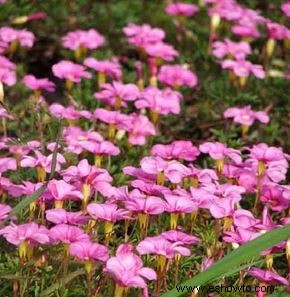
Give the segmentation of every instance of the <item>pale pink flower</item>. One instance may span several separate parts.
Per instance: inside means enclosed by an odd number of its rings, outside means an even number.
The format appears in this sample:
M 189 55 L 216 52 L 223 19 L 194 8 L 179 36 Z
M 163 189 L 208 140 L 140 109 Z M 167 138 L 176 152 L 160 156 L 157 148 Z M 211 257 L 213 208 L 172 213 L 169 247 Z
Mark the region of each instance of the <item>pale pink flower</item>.
M 143 288 L 143 297 L 149 297 L 148 292 L 147 285 L 144 279 L 152 280 L 156 280 L 157 276 L 154 270 L 147 267 L 143 267 L 143 263 L 141 259 L 137 255 L 133 253 L 133 246 L 130 244 L 121 244 L 118 248 L 116 252 L 116 256 L 109 258 L 106 264 L 104 271 L 110 274 L 114 279 L 119 286 L 126 287 Z
M 48 79 L 46 78 L 38 79 L 33 75 L 25 75 L 22 81 L 26 87 L 32 90 L 44 90 L 50 92 L 54 92 L 55 90 L 55 84 Z
M 151 147 L 151 153 L 155 156 L 156 156 L 167 159 L 181 159 L 189 161 L 194 161 L 200 153 L 197 147 L 193 146 L 192 142 L 191 141 L 181 140 L 176 140 L 169 144 L 163 145 L 165 144 L 157 144 Z
M 284 16 L 290 17 L 290 2 L 287 1 L 281 5 L 281 8 L 282 12 L 286 15 Z
M 0 235 L 4 236 L 7 241 L 14 245 L 18 246 L 25 241 L 26 242 L 30 245 L 32 246 L 38 243 L 43 244 L 49 243 L 50 240 L 48 235 L 48 231 L 46 227 L 41 225 L 37 225 L 36 223 L 32 222 L 30 223 L 18 225 L 12 224 L 8 226 L 7 226 L 0 230 Z
M 0 62 L 1 68 L 6 68 L 10 70 L 16 70 L 16 64 L 9 60 L 7 57 L 0 55 Z
M 146 24 L 139 25 L 133 24 L 132 23 L 122 29 L 124 30 L 123 31 L 127 37 L 130 44 L 132 44 L 140 48 L 143 48 L 150 44 L 154 44 L 161 41 L 165 38 L 165 33 L 162 29 L 156 28 L 152 28 L 150 25 Z
M 174 3 L 170 3 L 167 5 L 165 10 L 168 15 L 173 16 L 184 16 L 188 17 L 193 15 L 197 13 L 199 10 L 199 9 L 196 5 L 188 3 L 180 2 L 176 2 Z
M 229 55 L 236 59 L 237 60 L 241 60 L 245 59 L 246 55 L 251 54 L 251 48 L 249 44 L 249 43 L 243 41 L 239 42 L 235 42 L 228 39 L 226 39 L 222 42 L 223 41 L 217 41 L 212 44 L 213 50 L 213 55 L 218 58 L 224 58 L 224 57 Z
M 89 217 L 82 214 L 84 213 L 80 211 L 76 212 L 69 212 L 64 209 L 60 208 L 56 208 L 54 209 L 46 210 L 46 220 L 58 225 L 58 224 L 62 224 L 81 225 L 87 223 L 89 219 Z
M 75 83 L 80 83 L 82 78 L 89 78 L 89 80 L 92 76 L 89 72 L 85 71 L 85 67 L 81 65 L 65 60 L 63 60 L 53 65 L 52 68 L 53 74 L 57 77 L 61 79 L 66 79 L 71 81 Z
M 258 224 L 259 220 L 256 219 L 250 211 L 243 209 L 238 209 L 236 210 L 235 210 L 232 216 L 234 225 L 239 228 L 240 227 L 247 229 L 253 227 Z
M 194 87 L 197 85 L 198 81 L 197 77 L 191 70 L 187 69 L 180 65 L 176 64 L 174 65 L 165 65 L 161 66 L 160 70 L 157 77 L 159 81 L 169 86 L 177 88 L 183 86 Z
M 77 258 L 82 261 L 96 260 L 100 261 L 105 262 L 107 261 L 109 257 L 108 248 L 104 245 L 88 241 L 78 241 L 70 244 L 69 251 L 71 255 Z
M 157 42 L 159 43 L 149 44 L 144 47 L 145 51 L 150 57 L 159 58 L 165 61 L 170 61 L 174 60 L 175 57 L 179 56 L 179 53 L 175 50 L 173 46 L 170 45 L 163 42 Z
M 256 238 L 261 235 L 259 232 L 249 230 L 242 227 L 238 227 L 235 231 L 228 231 L 224 232 L 223 240 L 224 242 L 228 242 L 236 244 L 243 244 Z
M 83 230 L 78 227 L 65 224 L 58 224 L 50 229 L 49 232 L 49 236 L 54 244 L 56 244 L 60 242 L 66 244 L 70 244 L 76 242 L 83 241 L 81 242 L 89 241 L 89 236 Z
M 0 173 L 7 172 L 5 171 L 12 170 L 16 170 L 17 168 L 17 164 L 15 159 L 10 157 L 5 157 L 7 158 L 3 157 L 5 158 L 0 158 Z
M 63 46 L 71 50 L 76 50 L 81 47 L 89 49 L 95 49 L 101 46 L 105 43 L 105 38 L 98 32 L 94 29 L 90 29 L 86 31 L 82 30 L 78 30 L 74 31 L 68 33 L 62 38 Z
M 11 27 L 1 27 L 0 30 L 0 40 L 1 40 L 6 43 L 11 44 L 11 42 L 16 41 L 23 47 L 31 48 L 33 46 L 35 39 L 35 37 L 33 33 L 24 29 L 15 29 Z
M 221 65 L 223 69 L 229 69 L 233 71 L 236 76 L 241 77 L 247 77 L 251 74 L 252 74 L 259 79 L 264 79 L 265 77 L 265 72 L 262 66 L 263 65 L 253 64 L 249 61 L 244 60 L 240 60 L 236 61 L 227 59 L 221 62 Z
M 165 207 L 166 212 L 173 213 L 192 213 L 192 212 L 197 210 L 197 208 L 196 203 L 192 202 L 194 201 L 188 197 L 184 196 L 181 196 L 170 194 L 165 193 L 164 196 L 166 202 Z
M 118 147 L 111 142 L 109 141 L 100 141 L 102 142 L 95 143 L 91 143 L 91 145 L 88 145 L 85 147 L 87 151 L 88 151 L 94 154 L 94 155 L 103 156 L 115 156 L 120 154 L 120 150 L 119 147 Z
M 160 236 L 171 242 L 175 243 L 176 242 L 180 242 L 185 245 L 188 245 L 197 244 L 200 242 L 200 238 L 197 237 L 183 232 L 178 230 L 168 230 L 170 231 L 166 231 L 160 234 Z
M 240 108 L 228 108 L 224 113 L 224 117 L 227 118 L 233 118 L 234 122 L 247 126 L 251 126 L 254 122 L 256 120 L 266 124 L 269 122 L 269 117 L 266 112 L 260 111 L 257 112 L 252 110 L 250 105 Z
M 90 57 L 85 59 L 83 64 L 88 67 L 93 69 L 98 72 L 105 74 L 105 75 L 110 77 L 115 80 L 119 80 L 121 78 L 122 74 L 121 66 L 117 61 L 113 60 L 97 60 L 94 58 Z
M 137 109 L 148 108 L 152 111 L 158 114 L 167 115 L 171 113 L 177 114 L 180 113 L 180 103 L 182 96 L 181 94 L 168 88 L 161 90 L 154 86 L 150 86 L 143 90 L 139 98 L 135 101 L 135 105 Z
M 0 83 L 6 84 L 7 86 L 11 86 L 15 85 L 16 81 L 16 72 L 13 70 L 6 68 L 0 68 Z

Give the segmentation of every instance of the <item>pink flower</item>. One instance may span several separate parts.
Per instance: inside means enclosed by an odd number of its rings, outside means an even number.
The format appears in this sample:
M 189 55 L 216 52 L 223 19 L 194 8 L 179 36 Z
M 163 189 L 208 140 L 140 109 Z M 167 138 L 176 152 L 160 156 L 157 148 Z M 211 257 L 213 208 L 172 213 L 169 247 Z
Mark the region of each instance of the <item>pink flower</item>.
M 146 142 L 146 137 L 155 135 L 156 131 L 153 124 L 149 120 L 146 116 L 133 113 L 134 114 L 130 114 L 129 119 L 131 121 L 126 122 L 125 124 L 120 127 L 129 132 L 129 140 L 130 144 L 135 145 L 144 145 Z
M 264 79 L 265 77 L 265 72 L 262 66 L 261 65 L 253 64 L 249 61 L 244 60 L 240 60 L 236 61 L 227 59 L 227 60 L 222 61 L 221 65 L 223 69 L 231 69 L 234 73 L 236 75 L 239 77 L 247 77 L 251 74 L 252 74 L 259 79 Z
M 62 224 L 81 225 L 87 223 L 89 219 L 88 217 L 83 215 L 82 211 L 76 212 L 68 212 L 65 210 L 61 208 L 56 208 L 54 209 L 46 210 L 46 219 L 51 222 L 55 224 Z
M 123 220 L 128 217 L 127 216 L 127 211 L 123 209 L 117 208 L 119 207 L 115 204 L 103 204 L 91 203 L 87 206 L 87 210 L 91 217 L 97 220 L 100 220 L 107 221 L 115 223 L 116 221 Z
M 159 43 L 149 44 L 144 47 L 146 53 L 150 56 L 155 58 L 159 58 L 165 61 L 170 61 L 174 60 L 175 57 L 179 56 L 179 53 L 170 45 L 163 42 L 157 42 Z
M 75 187 L 69 184 L 62 180 L 58 180 L 52 179 L 54 180 L 50 180 L 47 189 L 50 195 L 57 201 L 63 201 L 71 199 L 76 199 L 78 200 L 83 198 L 82 193 L 76 190 Z
M 268 21 L 267 23 L 266 21 L 266 26 L 268 33 L 269 38 L 271 38 L 277 40 L 282 40 L 286 38 L 287 36 L 287 27 L 284 26 L 274 22 Z
M 130 23 L 127 27 L 123 28 L 123 31 L 127 37 L 130 44 L 132 44 L 140 48 L 144 48 L 148 45 L 157 43 L 163 40 L 165 36 L 165 32 L 161 29 L 157 28 L 153 28 L 149 25 L 148 24 L 138 25 Z
M 33 222 L 25 224 L 19 225 L 12 224 L 0 230 L 0 235 L 4 236 L 6 240 L 14 245 L 18 246 L 25 241 L 26 242 L 30 245 L 32 246 L 38 243 L 42 244 L 49 243 L 50 239 L 49 241 L 48 230 L 43 226 L 42 226 Z
M 85 67 L 81 65 L 65 60 L 63 60 L 53 65 L 52 68 L 53 74 L 57 77 L 61 79 L 66 79 L 71 81 L 75 83 L 80 83 L 82 78 L 89 78 L 89 80 L 92 76 L 89 72 L 85 71 Z
M 168 88 L 160 91 L 157 87 L 151 86 L 143 90 L 139 98 L 135 101 L 135 105 L 137 109 L 148 108 L 152 111 L 158 114 L 166 115 L 170 113 L 176 114 L 180 113 L 180 106 L 181 94 L 172 90 Z
M 166 212 L 173 213 L 192 213 L 192 212 L 197 210 L 197 207 L 193 200 L 185 196 L 181 196 L 170 194 L 165 193 L 164 196 L 164 197 L 166 201 L 165 208 Z
M 45 90 L 49 92 L 54 92 L 55 90 L 55 84 L 46 78 L 41 79 L 37 79 L 35 76 L 31 75 L 25 75 L 22 81 L 26 87 L 32 90 Z
M 176 88 L 183 86 L 194 87 L 198 84 L 198 80 L 196 76 L 192 71 L 181 66 L 181 65 L 176 64 L 174 65 L 164 65 L 161 67 L 157 77 L 159 81 L 169 86 Z
M 62 38 L 63 44 L 64 47 L 69 49 L 72 50 L 76 50 L 81 47 L 89 49 L 95 49 L 101 46 L 105 43 L 105 38 L 98 32 L 94 29 L 90 29 L 86 31 L 82 30 L 78 30 L 70 32 Z
M 253 215 L 250 211 L 243 209 L 237 209 L 233 214 L 233 224 L 237 227 L 239 228 L 240 227 L 247 229 L 248 229 L 255 226 L 260 221 L 256 219 L 255 219 Z
M 34 43 L 35 37 L 33 33 L 28 31 L 25 29 L 18 30 L 11 27 L 1 27 L 0 30 L 0 40 L 1 40 L 6 43 L 11 44 L 11 42 L 16 41 L 23 47 L 31 48 L 32 47 Z
M 237 60 L 241 60 L 245 59 L 246 55 L 251 54 L 251 48 L 249 44 L 249 43 L 243 41 L 241 42 L 235 42 L 228 39 L 226 39 L 222 42 L 223 41 L 217 41 L 212 44 L 213 50 L 213 55 L 218 58 L 224 58 L 224 57 L 229 55 Z
M 95 119 L 98 119 L 108 124 L 112 124 L 117 125 L 124 122 L 124 120 L 128 120 L 127 115 L 123 114 L 119 111 L 115 111 L 109 110 L 102 108 L 98 108 L 94 111 L 94 115 L 93 113 Z
M 16 160 L 14 158 L 8 157 L 6 158 L 0 158 L 0 173 L 7 172 L 5 171 L 12 170 L 16 170 L 17 168 Z
M 228 108 L 224 113 L 224 117 L 227 118 L 233 118 L 234 122 L 239 123 L 246 126 L 251 126 L 254 122 L 256 120 L 266 124 L 269 122 L 269 117 L 266 112 L 261 112 L 263 111 L 256 112 L 252 110 L 250 105 L 249 105 L 242 108 Z
M 148 297 L 147 288 L 144 278 L 150 280 L 156 280 L 157 276 L 154 270 L 150 268 L 143 267 L 143 263 L 141 259 L 136 255 L 132 251 L 134 247 L 130 244 L 121 244 L 118 248 L 116 252 L 116 256 L 109 258 L 106 264 L 104 271 L 108 273 L 112 276 L 119 286 L 123 287 L 127 287 L 142 288 L 144 297 Z
M 249 230 L 242 227 L 240 227 L 235 230 L 237 231 L 232 231 L 224 232 L 224 234 L 223 241 L 232 243 L 237 244 L 243 244 L 256 238 L 261 235 L 260 234 L 260 233 Z
M 64 107 L 63 105 L 57 103 L 53 103 L 53 104 L 49 106 L 49 110 L 51 114 L 55 117 L 59 119 L 63 119 L 74 120 L 78 119 L 82 117 L 87 119 L 91 119 L 91 115 L 92 116 L 90 112 L 86 110 L 78 110 L 73 106 Z
M 196 5 L 188 3 L 178 2 L 174 3 L 170 3 L 167 5 L 165 10 L 168 15 L 173 16 L 184 16 L 188 17 L 193 15 L 197 13 L 199 10 L 199 9 Z
M 290 17 L 290 2 L 286 2 L 282 4 L 281 7 L 282 12 L 288 17 Z
M 232 160 L 237 164 L 241 164 L 242 160 L 241 156 L 240 155 L 240 151 L 236 150 L 237 149 L 228 148 L 225 144 L 218 142 L 208 142 L 201 144 L 199 147 L 199 149 L 202 153 L 209 154 L 212 159 L 217 160 L 221 160 L 227 157 Z
M 103 141 L 96 143 L 92 143 L 92 145 L 90 146 L 86 146 L 87 151 L 99 156 L 115 156 L 120 154 L 120 149 L 111 142 L 109 141 Z
M 193 146 L 193 144 L 189 141 L 182 140 L 178 140 L 166 145 L 160 144 L 158 144 L 154 145 L 151 149 L 151 153 L 155 156 L 156 156 L 167 159 L 183 159 L 189 161 L 194 161 L 200 153 L 197 147 Z
M 112 60 L 106 60 L 100 61 L 102 60 L 96 60 L 95 58 L 89 57 L 91 58 L 86 58 L 84 61 L 84 65 L 95 70 L 96 71 L 105 74 L 105 75 L 110 77 L 115 80 L 119 80 L 121 78 L 122 74 L 121 65 L 116 61 Z
M 2 68 L 1 66 L 0 71 L 0 84 L 2 83 L 7 85 L 8 86 L 13 86 L 16 82 L 16 75 L 15 71 L 7 68 Z
M 32 168 L 39 167 L 44 168 L 45 172 L 50 173 L 51 171 L 52 166 L 53 154 L 47 155 L 49 156 L 44 156 L 43 154 L 36 150 L 34 150 L 35 156 L 36 157 L 29 156 L 25 156 L 21 159 L 20 164 L 20 166 L 25 168 L 28 167 Z M 61 169 L 61 165 L 66 163 L 66 161 L 62 155 L 58 153 L 57 152 L 56 165 L 56 169 L 54 170 L 58 171 Z
M 16 70 L 16 66 L 15 63 L 11 62 L 7 57 L 0 55 L 0 62 L 1 68 L 5 68 L 11 70 Z
M 176 242 L 180 242 L 185 245 L 188 245 L 197 244 L 200 242 L 200 238 L 197 237 L 183 232 L 178 230 L 168 230 L 170 231 L 166 231 L 160 234 L 160 236 L 171 242 L 175 243 Z
M 268 284 L 274 284 L 278 285 L 279 284 L 287 286 L 289 285 L 289 281 L 285 278 L 274 272 L 269 270 L 265 270 L 255 267 L 254 267 L 247 271 L 247 274 L 257 279 L 261 282 Z
M 29 154 L 29 152 L 34 151 L 34 150 L 39 148 L 40 146 L 40 142 L 35 140 L 31 140 L 33 141 L 28 141 L 27 143 L 23 144 L 19 144 L 11 145 L 10 143 L 9 148 L 9 152 L 15 154 L 19 156 L 21 156 Z
M 0 222 L 5 219 L 7 218 L 9 213 L 12 209 L 9 205 L 4 204 L 0 204 Z
M 70 244 L 69 251 L 71 255 L 77 258 L 82 261 L 95 260 L 96 260 L 104 262 L 108 261 L 109 255 L 107 247 L 101 244 L 95 243 L 88 241 L 78 241 Z
M 119 99 L 127 101 L 134 101 L 139 95 L 139 90 L 137 86 L 133 84 L 123 84 L 119 82 L 113 81 L 112 84 L 102 84 L 101 88 L 103 89 L 101 91 L 94 94 L 94 97 L 103 101 L 107 104 L 114 106 L 117 104 L 117 99 Z
M 179 241 L 180 242 L 175 242 L 173 243 L 161 236 L 157 236 L 155 237 L 147 237 L 137 245 L 136 249 L 140 255 L 152 254 L 157 255 L 164 256 L 169 259 L 171 259 L 177 254 L 179 254 L 183 256 L 189 256 L 191 253 L 189 249 L 183 246 L 183 243 Z
M 61 242 L 65 244 L 70 244 L 75 242 L 84 241 L 82 242 L 89 241 L 89 237 L 83 230 L 78 227 L 65 224 L 60 224 L 53 227 L 49 230 L 49 236 L 54 244 Z
M 157 215 L 163 213 L 165 209 L 164 201 L 160 198 L 152 196 L 144 197 L 143 198 L 140 194 L 136 196 L 136 191 L 135 189 L 124 202 L 125 206 L 126 209 L 137 213 L 142 213 L 150 215 Z
M 272 210 L 277 211 L 281 211 L 284 209 L 288 208 L 290 205 L 290 190 L 286 190 L 286 189 L 279 185 L 267 185 L 263 187 L 262 192 L 260 199 L 260 200 L 268 205 Z

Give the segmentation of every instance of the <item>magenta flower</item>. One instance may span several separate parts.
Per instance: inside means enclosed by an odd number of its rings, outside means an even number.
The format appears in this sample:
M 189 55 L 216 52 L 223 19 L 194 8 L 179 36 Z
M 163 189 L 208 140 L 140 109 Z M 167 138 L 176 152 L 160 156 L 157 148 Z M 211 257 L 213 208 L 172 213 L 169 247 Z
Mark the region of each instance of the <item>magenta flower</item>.
M 236 227 L 240 228 L 241 227 L 247 229 L 253 227 L 258 224 L 259 220 L 256 219 L 250 211 L 243 209 L 236 209 L 233 215 L 233 223 Z
M 12 209 L 9 205 L 4 204 L 0 204 L 0 222 L 8 217 L 9 214 Z
M 46 219 L 51 222 L 58 225 L 58 224 L 62 224 L 81 225 L 87 223 L 89 219 L 86 215 L 85 217 L 82 212 L 68 212 L 65 210 L 61 208 L 56 208 L 54 209 L 46 210 Z
M 105 43 L 105 38 L 98 32 L 94 29 L 90 29 L 86 31 L 82 30 L 78 30 L 74 31 L 68 33 L 62 38 L 63 46 L 71 50 L 76 50 L 80 48 L 80 47 L 88 49 L 95 49 L 101 46 Z
M 28 31 L 25 29 L 18 30 L 11 27 L 1 27 L 0 30 L 0 40 L 11 45 L 14 41 L 18 43 L 23 47 L 31 48 L 33 46 L 35 39 L 35 37 L 33 33 Z
M 49 110 L 52 115 L 58 119 L 76 120 L 82 117 L 86 119 L 91 119 L 92 116 L 90 112 L 86 110 L 78 110 L 73 106 L 64 107 L 63 105 L 57 103 L 53 103 L 53 104 L 49 106 Z
M 49 232 L 49 236 L 54 244 L 56 244 L 60 242 L 65 244 L 69 244 L 82 241 L 83 242 L 89 241 L 89 237 L 83 230 L 78 227 L 65 224 L 58 224 L 50 229 Z
M 171 259 L 177 254 L 184 256 L 189 256 L 191 253 L 189 249 L 183 246 L 183 243 L 180 241 L 172 243 L 163 237 L 161 236 L 158 236 L 154 237 L 147 237 L 137 245 L 136 249 L 140 255 L 144 255 L 151 254 L 163 256 L 167 258 L 167 259 Z
M 122 101 L 134 101 L 139 95 L 139 90 L 137 86 L 133 84 L 123 84 L 119 82 L 114 81 L 110 84 L 106 83 L 101 86 L 102 90 L 101 91 L 94 94 L 94 97 L 103 101 L 107 104 L 114 106 L 118 109 L 120 109 Z
M 93 219 L 106 221 L 114 223 L 120 220 L 123 220 L 127 218 L 128 211 L 121 209 L 115 204 L 103 204 L 91 203 L 87 206 L 87 210 L 89 214 Z
M 9 152 L 14 154 L 17 156 L 21 156 L 29 154 L 32 151 L 39 148 L 41 144 L 40 143 L 40 142 L 36 140 L 31 140 L 33 141 L 28 141 L 27 143 L 23 144 L 17 144 L 13 145 L 9 144 Z
M 181 65 L 176 64 L 174 65 L 165 65 L 161 67 L 157 77 L 159 81 L 171 87 L 178 88 L 182 86 L 194 87 L 197 85 L 198 81 L 197 77 L 192 71 L 181 66 Z
M 178 2 L 174 2 L 176 3 L 170 3 L 167 5 L 165 10 L 168 15 L 173 16 L 184 16 L 188 17 L 193 15 L 197 13 L 199 10 L 199 9 L 196 5 L 188 3 Z
M 0 62 L 1 68 L 5 68 L 11 70 L 16 70 L 16 64 L 10 61 L 7 57 L 0 55 Z
M 70 81 L 74 83 L 80 83 L 82 78 L 89 78 L 89 80 L 92 76 L 89 72 L 85 71 L 85 67 L 81 65 L 65 60 L 63 60 L 53 65 L 52 68 L 53 74 L 57 77 L 61 79 L 65 79 Z
M 125 130 L 125 131 L 129 132 L 129 143 L 133 145 L 144 145 L 146 142 L 146 137 L 153 136 L 156 134 L 156 131 L 153 124 L 149 120 L 146 116 L 137 114 L 137 113 L 130 114 L 130 115 L 128 119 L 131 120 L 121 125 L 120 124 L 120 128 Z
M 275 40 L 282 40 L 286 38 L 287 38 L 287 27 L 284 26 L 277 23 L 271 22 L 272 21 L 268 21 L 266 22 L 266 26 L 268 33 L 268 37 Z
M 249 61 L 244 60 L 240 60 L 236 61 L 227 59 L 227 60 L 222 61 L 221 65 L 223 69 L 229 69 L 233 71 L 236 76 L 243 78 L 245 78 L 252 74 L 259 79 L 264 79 L 265 77 L 265 72 L 262 66 L 261 65 L 253 64 Z
M 15 159 L 10 157 L 5 157 L 7 158 L 3 157 L 5 158 L 0 158 L 0 173 L 7 172 L 5 171 L 12 170 L 16 170 L 17 168 L 17 164 Z
M 247 243 L 247 242 L 252 240 L 260 236 L 260 233 L 246 229 L 242 227 L 240 227 L 235 230 L 236 231 L 230 231 L 224 232 L 223 241 L 232 243 L 236 247 L 241 244 Z
M 106 60 L 100 61 L 102 60 L 97 60 L 94 58 L 90 57 L 85 59 L 83 64 L 88 67 L 91 68 L 100 73 L 102 73 L 107 76 L 112 78 L 114 80 L 118 80 L 121 78 L 122 74 L 121 66 L 117 61 L 113 60 Z
M 153 28 L 149 25 L 148 24 L 138 25 L 130 23 L 127 27 L 123 28 L 123 32 L 124 32 L 128 39 L 129 43 L 135 45 L 136 47 L 143 48 L 150 44 L 154 44 L 162 41 L 165 37 L 165 32 L 161 29 L 157 28 Z
M 175 50 L 173 46 L 170 45 L 163 42 L 157 42 L 159 43 L 149 44 L 144 47 L 146 53 L 151 57 L 152 57 L 166 61 L 170 61 L 174 60 L 175 57 L 179 56 L 179 53 Z
M 290 2 L 287 2 L 287 1 L 281 5 L 281 8 L 282 12 L 286 15 L 284 16 L 290 17 Z
M 200 238 L 197 237 L 183 232 L 178 230 L 168 230 L 170 231 L 166 231 L 160 234 L 160 236 L 173 243 L 177 242 L 181 242 L 182 244 L 187 245 L 197 244 L 200 242 Z
M 194 161 L 200 153 L 197 147 L 193 146 L 192 142 L 190 141 L 182 140 L 178 140 L 166 145 L 160 144 L 158 144 L 154 145 L 151 149 L 151 153 L 155 156 L 156 156 L 167 159 L 180 159 L 190 161 Z
M 213 50 L 213 55 L 218 58 L 223 58 L 227 56 L 233 57 L 237 60 L 244 60 L 246 56 L 246 55 L 251 54 L 251 48 L 249 44 L 249 43 L 243 41 L 241 42 L 235 42 L 228 39 L 226 39 L 222 42 L 223 41 L 217 41 L 212 44 Z
M 137 288 L 143 288 L 143 297 L 149 297 L 148 292 L 147 285 L 144 279 L 152 280 L 156 280 L 157 276 L 154 270 L 150 268 L 143 267 L 143 262 L 138 256 L 133 253 L 133 246 L 130 244 L 121 244 L 118 248 L 116 252 L 116 256 L 109 258 L 106 264 L 104 271 L 108 273 L 113 277 L 117 284 L 115 292 L 117 294 L 114 296 L 122 296 L 123 290 L 124 287 L 128 288 L 132 287 Z
M 208 142 L 201 144 L 199 147 L 199 149 L 202 153 L 209 154 L 212 159 L 217 160 L 222 160 L 226 157 L 227 157 L 232 160 L 237 164 L 241 164 L 242 163 L 242 159 L 240 155 L 240 151 L 236 150 L 237 149 L 228 148 L 225 144 L 218 142 Z
M 16 74 L 15 70 L 14 70 L 7 68 L 2 68 L 1 66 L 0 71 L 0 84 L 4 84 L 8 86 L 13 86 L 16 82 Z M 0 96 L 4 97 L 3 96 L 3 91 L 1 90 Z
M 180 106 L 181 94 L 172 90 L 168 88 L 163 90 L 160 90 L 156 87 L 151 86 L 143 90 L 139 98 L 135 101 L 135 105 L 137 109 L 148 108 L 153 112 L 157 114 L 167 115 L 170 113 L 176 114 L 180 113 Z
M 30 89 L 35 91 L 39 91 L 44 90 L 50 92 L 54 92 L 55 90 L 55 84 L 48 79 L 47 78 L 39 79 L 32 75 L 25 75 L 22 81 L 26 87 Z
M 164 197 L 166 201 L 165 208 L 166 212 L 173 213 L 192 213 L 192 212 L 197 210 L 197 207 L 193 200 L 186 196 L 180 196 L 166 193 L 165 192 Z
M 78 241 L 70 244 L 69 251 L 71 255 L 77 258 L 82 261 L 98 260 L 99 261 L 105 262 L 109 259 L 109 255 L 107 247 L 101 244 L 95 243 L 88 241 Z
M 69 184 L 62 180 L 58 180 L 52 179 L 54 180 L 50 180 L 47 189 L 49 193 L 53 198 L 55 200 L 55 204 L 56 208 L 62 208 L 64 200 L 74 199 L 79 200 L 83 198 L 83 196 L 81 192 L 77 191 L 75 187 Z
M 92 143 L 92 145 L 88 146 L 86 146 L 87 151 L 91 152 L 92 153 L 97 156 L 115 156 L 120 154 L 120 149 L 111 142 L 109 141 L 103 141 L 96 143 Z
M 245 126 L 251 126 L 254 122 L 256 120 L 266 124 L 269 122 L 269 117 L 266 112 L 264 112 L 260 111 L 256 112 L 252 110 L 250 105 L 240 108 L 228 108 L 224 113 L 224 117 L 227 118 L 233 118 L 234 122 L 241 124 Z
M 268 270 L 264 270 L 256 267 L 253 267 L 247 271 L 247 274 L 259 280 L 260 282 L 268 284 L 284 285 L 287 286 L 289 285 L 289 281 L 285 278 L 280 276 L 280 275 L 273 271 Z
M 290 191 L 279 185 L 267 185 L 263 187 L 261 195 L 260 200 L 268 205 L 272 210 L 277 211 L 281 211 L 284 209 L 288 208 L 290 204 Z
M 43 154 L 36 150 L 34 150 L 35 157 L 29 156 L 24 156 L 21 160 L 20 162 L 20 166 L 25 168 L 28 167 L 32 168 L 39 167 L 44 168 L 45 172 L 50 173 L 51 171 L 52 166 L 53 154 L 47 155 L 49 156 L 44 156 Z M 56 164 L 56 171 L 60 171 L 61 167 L 61 165 L 66 163 L 66 161 L 64 157 L 59 153 L 57 153 Z

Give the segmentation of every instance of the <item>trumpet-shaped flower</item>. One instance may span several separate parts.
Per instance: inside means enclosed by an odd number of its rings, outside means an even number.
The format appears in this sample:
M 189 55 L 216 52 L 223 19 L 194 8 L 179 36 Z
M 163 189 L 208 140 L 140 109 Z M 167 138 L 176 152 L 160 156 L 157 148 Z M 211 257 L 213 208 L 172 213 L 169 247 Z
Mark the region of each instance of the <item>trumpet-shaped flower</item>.
M 49 232 L 49 236 L 51 239 L 52 243 L 56 244 L 60 242 L 66 244 L 70 244 L 76 242 L 82 242 L 89 241 L 89 236 L 81 229 L 79 227 L 73 226 L 66 224 L 58 224 L 50 229 Z
M 174 60 L 175 57 L 179 56 L 179 53 L 175 50 L 173 46 L 170 45 L 163 42 L 157 42 L 159 43 L 149 44 L 144 47 L 146 53 L 151 57 L 157 58 L 161 59 L 165 61 L 170 61 Z
M 160 234 L 160 236 L 173 243 L 177 242 L 181 242 L 182 244 L 187 245 L 197 244 L 200 242 L 200 238 L 197 237 L 183 232 L 178 230 L 168 230 L 170 231 L 166 231 Z
M 82 212 L 69 212 L 64 209 L 60 208 L 56 208 L 54 209 L 46 210 L 46 219 L 51 222 L 58 225 L 59 224 L 60 224 L 81 225 L 87 223 L 89 219 L 89 217 L 88 216 L 84 216 Z
M 184 16 L 188 17 L 193 15 L 197 13 L 199 10 L 199 9 L 196 5 L 188 3 L 180 2 L 176 2 L 174 3 L 170 3 L 167 5 L 165 10 L 168 15 L 173 16 Z
M 50 105 L 49 110 L 50 112 L 55 118 L 60 119 L 76 120 L 82 117 L 86 119 L 91 119 L 92 116 L 90 112 L 86 110 L 78 110 L 73 106 L 64 107 L 63 105 L 56 103 L 52 103 L 54 104 Z
M 0 40 L 11 45 L 12 42 L 17 42 L 23 47 L 30 48 L 34 45 L 35 37 L 33 33 L 25 29 L 15 29 L 11 27 L 1 27 L 0 30 Z

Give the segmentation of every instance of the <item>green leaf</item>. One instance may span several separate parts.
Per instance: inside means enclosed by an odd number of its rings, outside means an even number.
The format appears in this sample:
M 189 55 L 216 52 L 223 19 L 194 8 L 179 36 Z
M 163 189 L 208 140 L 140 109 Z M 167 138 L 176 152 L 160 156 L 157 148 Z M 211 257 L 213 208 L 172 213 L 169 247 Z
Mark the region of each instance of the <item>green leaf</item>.
M 223 258 L 215 263 L 207 269 L 196 276 L 180 284 L 179 286 L 197 286 L 204 285 L 216 279 L 220 279 L 226 275 L 231 275 L 235 273 L 240 265 L 245 263 L 260 255 L 261 252 L 289 238 L 290 238 L 290 224 L 289 224 L 281 228 L 270 231 L 247 243 L 241 246 L 232 252 L 227 255 Z M 162 297 L 175 297 L 182 296 L 188 292 L 178 292 L 176 288 L 162 295 Z

